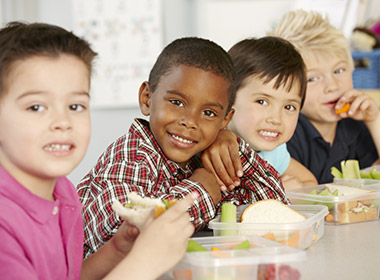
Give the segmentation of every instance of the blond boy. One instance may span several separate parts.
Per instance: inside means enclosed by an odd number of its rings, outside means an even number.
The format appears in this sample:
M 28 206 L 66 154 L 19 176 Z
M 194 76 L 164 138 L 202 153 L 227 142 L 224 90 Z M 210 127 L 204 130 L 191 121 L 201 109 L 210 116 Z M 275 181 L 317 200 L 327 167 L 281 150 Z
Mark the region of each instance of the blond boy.
M 380 118 L 379 109 L 375 101 L 359 90 L 353 89 L 352 74 L 354 67 L 348 41 L 341 32 L 330 24 L 327 18 L 316 12 L 308 12 L 301 10 L 287 12 L 268 35 L 281 37 L 291 42 L 301 54 L 306 64 L 308 82 L 305 103 L 300 115 L 297 127 L 294 135 L 287 145 L 289 151 L 292 156 L 313 172 L 319 183 L 325 183 L 333 180 L 330 170 L 332 166 L 340 167 L 340 161 L 350 159 L 358 159 L 361 169 L 379 162 L 380 140 Z M 349 112 L 337 113 L 345 104 L 350 104 Z

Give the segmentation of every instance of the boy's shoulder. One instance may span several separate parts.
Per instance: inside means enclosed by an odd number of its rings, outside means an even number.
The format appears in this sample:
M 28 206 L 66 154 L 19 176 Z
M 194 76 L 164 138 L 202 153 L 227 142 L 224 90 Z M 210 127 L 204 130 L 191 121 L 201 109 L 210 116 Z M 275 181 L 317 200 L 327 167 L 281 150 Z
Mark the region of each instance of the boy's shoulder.
M 100 166 L 113 165 L 121 161 L 128 163 L 149 162 L 154 164 L 160 161 L 164 156 L 150 129 L 149 122 L 146 120 L 136 118 L 130 126 L 127 133 L 119 137 L 108 146 L 98 161 L 98 169 Z

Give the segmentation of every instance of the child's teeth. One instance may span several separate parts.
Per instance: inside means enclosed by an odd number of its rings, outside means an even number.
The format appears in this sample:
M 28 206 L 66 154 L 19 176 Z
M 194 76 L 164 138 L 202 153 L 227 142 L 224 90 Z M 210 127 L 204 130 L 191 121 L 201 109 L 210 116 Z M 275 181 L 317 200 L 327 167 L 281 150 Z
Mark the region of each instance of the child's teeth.
M 51 144 L 53 145 L 49 145 L 44 148 L 45 150 L 50 151 L 63 151 L 70 150 L 71 146 L 72 145 L 67 145 Z
M 193 141 L 181 138 L 181 137 L 174 135 L 172 135 L 172 137 L 181 142 L 189 144 L 193 143 Z
M 266 131 L 261 131 L 260 133 L 264 136 L 275 137 L 279 134 L 278 133 Z

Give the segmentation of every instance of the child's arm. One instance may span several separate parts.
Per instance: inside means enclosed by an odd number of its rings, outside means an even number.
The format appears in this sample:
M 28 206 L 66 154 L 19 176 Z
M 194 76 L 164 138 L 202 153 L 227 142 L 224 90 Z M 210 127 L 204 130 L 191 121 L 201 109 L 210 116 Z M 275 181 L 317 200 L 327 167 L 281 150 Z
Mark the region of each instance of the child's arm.
M 220 201 L 222 197 L 220 188 L 216 178 L 215 175 L 208 171 L 204 168 L 198 168 L 189 179 L 190 180 L 200 183 L 206 190 L 211 197 L 213 201 L 214 205 L 217 205 Z
M 132 225 L 128 224 L 128 222 L 123 222 L 114 236 L 109 241 L 99 248 L 99 250 L 84 260 L 82 266 L 82 272 L 81 279 L 101 279 L 110 271 L 131 251 L 133 244 L 135 240 L 139 234 L 138 228 Z
M 377 150 L 378 155 L 380 155 L 380 115 L 379 108 L 375 100 L 369 96 L 355 89 L 348 91 L 339 99 L 336 106 L 336 110 L 342 108 L 346 103 L 350 103 L 350 107 L 348 112 L 342 113 L 339 115 L 344 118 L 350 117 L 356 120 L 362 120 L 366 124 L 374 142 Z
M 201 160 L 204 167 L 213 174 L 217 179 L 218 184 L 221 186 L 221 190 L 226 190 L 227 188 L 231 190 L 240 184 L 240 178 L 243 174 L 242 170 L 242 165 L 239 153 L 239 147 L 237 137 L 233 131 L 225 129 L 219 131 L 219 133 L 216 139 L 212 145 L 202 152 Z
M 303 165 L 291 157 L 290 160 L 288 167 L 281 177 L 285 189 L 288 189 L 296 187 L 309 186 L 313 186 L 318 185 L 318 183 L 315 177 L 311 171 L 309 170 Z
M 243 175 L 240 179 L 240 185 L 231 190 L 222 192 L 222 198 L 223 202 L 232 202 L 237 205 L 247 204 L 266 199 L 275 199 L 288 204 L 289 202 L 285 193 L 279 173 L 269 164 L 259 156 L 256 152 L 249 148 L 248 144 L 239 138 L 238 140 L 239 144 L 239 152 L 242 163 L 243 171 Z
M 121 262 L 116 262 L 117 266 L 103 279 L 155 279 L 173 267 L 183 256 L 186 250 L 188 239 L 194 233 L 194 228 L 189 219 L 189 215 L 186 211 L 193 202 L 197 198 L 197 194 L 190 194 L 177 203 L 156 219 L 151 218 L 143 228 L 133 245 L 132 249 L 129 253 Z M 111 251 L 102 251 L 103 255 L 101 258 L 109 263 L 108 258 L 112 258 L 112 254 L 120 256 L 120 252 L 114 252 L 118 245 L 113 245 Z M 104 267 L 104 263 L 99 259 L 97 264 Z M 96 254 L 101 253 L 101 248 Z M 93 279 L 99 279 L 99 275 Z M 116 238 L 116 234 L 111 240 Z

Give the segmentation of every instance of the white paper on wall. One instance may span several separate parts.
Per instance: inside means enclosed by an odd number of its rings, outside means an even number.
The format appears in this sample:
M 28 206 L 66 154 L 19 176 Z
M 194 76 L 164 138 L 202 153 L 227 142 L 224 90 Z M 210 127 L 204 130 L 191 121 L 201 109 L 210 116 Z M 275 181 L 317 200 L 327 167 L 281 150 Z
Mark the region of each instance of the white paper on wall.
M 148 79 L 149 72 L 163 47 L 162 12 L 161 0 L 73 0 L 73 30 L 75 34 L 88 40 L 93 48 L 99 55 L 94 65 L 91 88 L 91 108 L 105 108 L 114 107 L 137 106 L 138 102 L 138 90 L 141 83 Z

